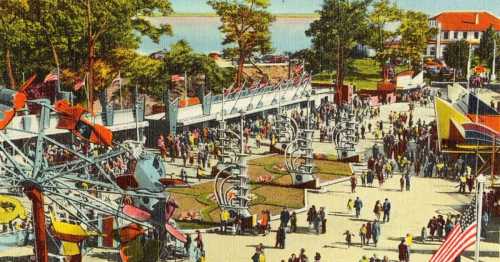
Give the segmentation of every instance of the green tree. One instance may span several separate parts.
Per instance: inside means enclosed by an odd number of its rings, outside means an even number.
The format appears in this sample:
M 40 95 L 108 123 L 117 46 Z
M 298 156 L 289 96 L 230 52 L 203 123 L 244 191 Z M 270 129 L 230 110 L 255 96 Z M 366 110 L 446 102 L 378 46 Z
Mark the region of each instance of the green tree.
M 444 59 L 447 65 L 455 69 L 458 77 L 462 77 L 464 71 L 465 73 L 467 65 L 469 50 L 469 45 L 466 41 L 462 39 L 462 40 L 449 43 L 446 50 L 443 55 L 444 55 Z
M 480 63 L 489 66 L 491 66 L 493 58 L 493 51 L 495 38 L 496 38 L 498 42 L 498 38 L 496 34 L 496 32 L 491 25 L 483 32 L 483 33 L 481 37 L 479 46 L 476 52 L 479 57 L 480 61 Z
M 158 42 L 161 35 L 172 33 L 169 25 L 159 25 L 153 24 L 145 17 L 155 12 L 166 16 L 172 12 L 170 2 L 165 0 L 137 0 L 133 1 L 113 0 L 102 1 L 90 0 L 1 0 L 0 4 L 0 17 L 7 19 L 4 13 L 15 15 L 15 21 L 24 21 L 27 26 L 19 26 L 11 30 L 12 23 L 0 21 L 0 34 L 4 34 L 23 41 L 11 41 L 10 45 L 13 64 L 19 70 L 14 70 L 15 77 L 20 78 L 21 73 L 35 73 L 41 76 L 52 70 L 57 65 L 61 66 L 61 71 L 69 69 L 77 73 L 81 79 L 86 72 L 93 76 L 94 69 L 93 62 L 99 60 L 99 68 L 103 68 L 102 63 L 109 65 L 115 60 L 114 55 L 117 48 L 138 49 L 141 35 L 145 35 Z M 89 77 L 88 82 L 92 90 L 107 87 L 99 84 L 95 86 L 93 82 L 100 77 L 100 73 L 95 77 Z M 5 46 L 0 44 L 0 52 L 4 57 L 8 50 Z M 16 12 L 20 7 L 20 2 L 28 6 Z M 7 71 L 3 65 L 1 69 Z M 6 38 L 1 37 L 0 42 Z
M 238 59 L 238 67 L 235 78 L 235 87 L 241 86 L 242 81 L 244 64 L 247 59 L 251 59 L 255 54 L 265 54 L 272 51 L 271 41 L 270 26 L 276 19 L 267 9 L 269 5 L 269 0 L 211 0 L 207 2 L 216 12 L 223 24 L 218 28 L 225 36 L 222 44 L 230 47 L 225 48 L 225 53 Z
M 367 10 L 372 0 L 354 0 L 350 1 L 344 0 L 325 0 L 320 11 L 316 11 L 321 17 L 310 24 L 310 28 L 306 31 L 306 35 L 312 38 L 313 49 L 316 54 L 322 55 L 326 54 L 332 58 L 325 59 L 325 61 L 335 61 L 336 81 L 336 86 L 342 86 L 344 81 L 346 71 L 351 60 L 351 53 L 353 48 L 356 44 L 361 43 L 367 34 L 368 27 Z M 333 69 L 331 64 L 326 64 L 326 69 Z
M 385 48 L 385 42 L 388 40 L 397 36 L 397 32 L 394 30 L 388 30 L 387 28 L 391 23 L 395 23 L 400 21 L 400 17 L 402 12 L 395 3 L 392 3 L 388 0 L 379 0 L 373 4 L 372 8 L 373 8 L 368 17 L 369 21 L 369 31 L 368 44 L 376 50 L 377 55 L 376 57 L 379 62 L 383 64 L 389 59 L 394 57 L 394 53 L 387 48 Z
M 34 39 L 28 39 L 27 31 L 28 33 L 31 29 L 30 22 L 23 18 L 24 14 L 30 10 L 30 6 L 27 0 L 2 0 L 0 3 L 0 51 L 5 62 L 4 68 L 8 77 L 9 85 L 12 89 L 15 89 L 17 85 L 12 58 L 13 54 L 13 49 L 25 41 L 29 42 Z
M 397 51 L 399 57 L 409 60 L 409 63 L 416 72 L 421 64 L 421 58 L 427 46 L 427 41 L 435 34 L 435 30 L 429 26 L 428 17 L 427 15 L 421 12 L 413 11 L 405 11 L 402 16 L 401 23 L 397 31 L 397 32 L 400 37 L 400 42 Z
M 165 53 L 165 62 L 169 75 L 177 74 L 181 74 L 185 73 L 189 76 L 193 76 L 204 75 L 206 80 L 205 85 L 216 93 L 221 92 L 223 87 L 230 86 L 233 80 L 234 70 L 230 68 L 220 68 L 211 58 L 204 54 L 196 53 L 193 50 L 186 41 L 182 40 L 172 45 L 169 51 Z

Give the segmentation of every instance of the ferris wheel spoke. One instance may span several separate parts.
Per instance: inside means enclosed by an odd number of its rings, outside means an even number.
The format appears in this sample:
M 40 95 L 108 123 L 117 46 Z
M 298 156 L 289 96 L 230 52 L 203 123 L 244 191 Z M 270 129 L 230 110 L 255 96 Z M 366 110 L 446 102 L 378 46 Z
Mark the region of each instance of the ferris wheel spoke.
M 105 190 L 90 188 L 86 189 L 75 187 L 70 186 L 67 184 L 59 180 L 54 181 L 65 186 L 64 187 L 60 186 L 52 185 L 54 186 L 47 186 L 45 187 L 52 188 L 57 188 L 67 190 L 73 190 L 87 192 L 87 193 L 92 192 L 97 192 L 116 195 L 124 195 L 136 197 L 152 197 L 151 195 L 138 193 L 135 191 L 127 191 L 129 190 L 121 191 Z M 92 181 L 86 180 L 83 179 L 79 181 L 84 181 L 90 183 L 88 184 L 93 184 L 96 182 Z M 167 198 L 157 195 L 159 196 L 154 196 L 154 198 Z M 108 186 L 108 188 L 112 188 L 110 187 Z
M 135 219 L 127 215 L 123 214 L 123 212 L 119 212 L 118 208 L 111 208 L 109 209 L 105 207 L 99 206 L 94 203 L 91 203 L 88 201 L 79 200 L 61 193 L 48 190 L 46 191 L 50 194 L 51 194 L 59 196 L 63 198 L 68 201 L 72 201 L 75 203 L 81 204 L 81 205 L 89 207 L 108 215 L 115 216 L 134 223 L 147 227 L 151 227 L 151 225 Z
M 89 167 L 91 166 L 118 156 L 122 155 L 125 151 L 120 150 L 116 150 L 107 153 L 98 157 L 90 159 L 81 159 L 68 162 L 62 164 L 49 167 L 46 171 L 67 172 L 75 172 L 76 170 L 80 170 L 84 168 Z
M 22 167 L 11 155 L 7 154 L 4 146 L 0 143 L 0 150 L 4 152 L 7 159 L 12 165 L 12 167 L 16 169 L 19 172 L 15 174 L 18 175 L 19 175 L 24 179 L 28 178 L 27 177 L 27 173 L 26 175 Z M 7 168 L 6 170 L 8 170 Z
M 10 145 L 11 148 L 20 156 L 30 165 L 33 166 L 33 161 L 22 152 L 11 140 L 6 137 L 6 135 L 0 132 L 0 137 L 2 140 L 3 141 Z
M 53 201 L 57 206 L 63 209 L 69 214 L 75 218 L 81 223 L 86 225 L 87 227 L 95 229 L 95 231 L 100 232 L 100 229 L 95 225 L 89 222 L 92 221 L 87 217 L 85 213 L 73 203 L 70 201 L 65 201 L 66 203 L 70 205 L 76 210 L 77 214 L 76 214 L 71 210 L 63 204 L 60 203 L 59 199 L 52 197 L 50 195 L 46 197 Z M 83 217 L 84 219 L 81 218 Z

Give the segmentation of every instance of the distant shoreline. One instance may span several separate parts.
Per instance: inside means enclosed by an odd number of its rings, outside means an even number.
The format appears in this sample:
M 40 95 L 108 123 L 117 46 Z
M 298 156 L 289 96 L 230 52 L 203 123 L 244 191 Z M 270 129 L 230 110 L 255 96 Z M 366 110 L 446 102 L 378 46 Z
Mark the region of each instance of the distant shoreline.
M 320 17 L 316 14 L 314 13 L 279 13 L 275 14 L 272 15 L 274 15 L 278 18 L 315 18 Z M 217 17 L 217 14 L 213 13 L 172 13 L 172 14 L 167 17 Z

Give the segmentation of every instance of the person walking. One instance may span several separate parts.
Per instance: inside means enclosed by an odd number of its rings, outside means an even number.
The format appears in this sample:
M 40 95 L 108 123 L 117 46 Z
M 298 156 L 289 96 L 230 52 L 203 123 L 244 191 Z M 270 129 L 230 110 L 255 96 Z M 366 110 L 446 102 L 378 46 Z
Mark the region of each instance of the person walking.
M 307 262 L 308 260 L 308 258 L 306 254 L 305 253 L 305 249 L 303 248 L 301 248 L 298 261 L 301 262 Z
M 405 181 L 404 176 L 401 176 L 400 181 L 400 191 L 403 192 L 405 185 Z
M 326 218 L 326 214 L 324 208 L 325 207 L 321 207 L 319 212 L 318 213 L 318 217 L 320 218 L 321 224 L 321 234 L 325 234 L 326 232 L 326 223 L 327 219 Z
M 285 228 L 288 227 L 288 223 L 290 219 L 290 214 L 287 208 L 286 207 L 281 211 L 280 218 L 280 226 L 285 227 Z
M 314 221 L 317 215 L 317 213 L 315 205 L 312 205 L 310 209 L 308 210 L 307 217 L 307 221 L 309 225 L 310 227 L 311 225 Z
M 432 241 L 434 240 L 434 236 L 436 232 L 437 228 L 437 220 L 435 216 L 434 217 L 430 219 L 428 223 L 427 228 L 429 228 L 429 232 L 431 240 Z
M 405 239 L 402 239 L 398 247 L 399 259 L 400 262 L 409 262 L 410 260 L 410 253 L 408 245 L 405 243 Z
M 352 245 L 352 238 L 354 237 L 354 233 L 353 235 L 348 229 L 343 235 L 345 235 L 345 238 L 348 248 Z
M 357 191 L 355 191 L 357 184 L 357 179 L 354 173 L 353 172 L 350 178 L 351 186 L 351 193 L 355 193 Z
M 286 235 L 285 228 L 282 226 L 280 226 L 277 231 L 276 235 L 276 239 L 275 248 L 285 249 L 285 241 Z
M 427 229 L 424 225 L 421 230 L 420 238 L 421 242 L 421 243 L 425 243 L 425 242 L 427 238 Z
M 361 178 L 362 186 L 365 187 L 366 187 L 366 185 L 367 175 L 365 171 L 364 170 L 361 174 Z
M 375 220 L 372 225 L 372 233 L 373 241 L 376 248 L 378 243 L 378 242 L 381 232 L 380 225 L 379 221 Z
M 290 217 L 291 226 L 290 228 L 290 232 L 291 232 L 295 233 L 297 230 L 297 217 L 295 211 L 293 211 Z
M 364 246 L 366 243 L 367 226 L 366 224 L 362 224 L 362 225 L 359 231 L 360 240 L 361 246 Z
M 373 213 L 374 211 L 375 217 L 378 219 L 376 220 L 380 220 L 381 213 L 382 211 L 382 206 L 380 202 L 380 200 L 377 200 L 374 206 Z
M 319 212 L 318 212 L 314 218 L 313 222 L 313 226 L 316 233 L 317 234 L 321 233 L 320 232 L 321 219 Z
M 354 207 L 354 201 L 350 198 L 347 203 L 347 207 L 348 213 L 352 213 L 352 211 Z
M 384 211 L 383 219 L 383 223 L 389 222 L 390 218 L 391 203 L 390 202 L 386 197 L 385 200 L 383 204 L 383 213 Z
M 260 260 L 260 255 L 261 253 L 259 247 L 256 247 L 255 250 L 255 252 L 251 258 L 252 260 L 252 262 L 259 262 Z
M 366 225 L 366 245 L 369 245 L 370 240 L 372 237 L 372 226 L 371 222 L 368 222 Z
M 359 197 L 356 197 L 356 199 L 354 203 L 355 210 L 356 214 L 356 218 L 359 218 L 361 210 L 363 206 L 363 204 L 360 198 L 359 200 Z
M 410 187 L 411 185 L 410 181 L 411 175 L 410 177 L 409 173 L 406 173 L 404 177 L 405 177 L 406 191 L 410 191 Z

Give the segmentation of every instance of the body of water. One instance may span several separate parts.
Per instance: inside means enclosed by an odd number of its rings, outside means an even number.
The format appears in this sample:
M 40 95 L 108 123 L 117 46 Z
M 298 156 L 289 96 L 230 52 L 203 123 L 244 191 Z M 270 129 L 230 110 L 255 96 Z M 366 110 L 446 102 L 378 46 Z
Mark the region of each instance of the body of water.
M 173 36 L 162 36 L 160 42 L 157 44 L 147 37 L 143 37 L 139 50 L 141 53 L 148 54 L 164 49 L 168 49 L 170 45 L 182 39 L 186 40 L 196 52 L 207 53 L 215 51 L 219 52 L 223 50 L 222 42 L 223 36 L 219 31 L 220 21 L 218 17 L 157 17 L 151 18 L 152 24 L 159 24 L 166 23 L 172 26 Z M 278 18 L 271 28 L 272 38 L 272 43 L 275 53 L 279 54 L 288 51 L 295 51 L 310 47 L 310 39 L 306 37 L 305 32 L 314 18 Z

